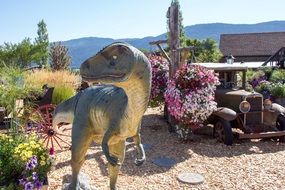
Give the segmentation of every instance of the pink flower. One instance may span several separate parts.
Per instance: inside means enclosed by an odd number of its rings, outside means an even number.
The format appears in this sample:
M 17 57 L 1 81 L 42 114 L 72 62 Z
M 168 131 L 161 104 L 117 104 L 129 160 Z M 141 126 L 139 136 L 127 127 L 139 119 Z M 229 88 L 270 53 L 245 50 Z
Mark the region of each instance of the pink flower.
M 212 71 L 200 66 L 194 65 L 184 65 L 176 72 L 174 78 L 168 81 L 166 90 L 164 94 L 165 101 L 168 107 L 168 110 L 170 114 L 183 124 L 191 126 L 192 128 L 196 128 L 200 126 L 211 114 L 216 108 L 216 102 L 214 102 L 214 91 L 219 82 L 217 75 Z
M 168 79 L 168 65 L 166 61 L 163 57 L 159 56 L 149 56 L 149 60 L 151 64 L 152 68 L 152 82 L 150 100 L 150 105 L 152 106 L 156 106 L 164 102 L 163 95 L 164 92 L 166 88 Z

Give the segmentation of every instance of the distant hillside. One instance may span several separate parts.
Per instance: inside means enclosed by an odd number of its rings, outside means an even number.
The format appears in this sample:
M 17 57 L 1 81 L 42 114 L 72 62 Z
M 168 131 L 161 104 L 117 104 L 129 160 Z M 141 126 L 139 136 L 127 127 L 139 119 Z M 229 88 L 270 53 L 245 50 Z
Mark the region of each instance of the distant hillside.
M 267 22 L 255 24 L 226 24 L 222 23 L 200 24 L 185 27 L 185 32 L 188 37 L 192 38 L 201 39 L 212 38 L 218 43 L 219 43 L 220 34 L 238 33 L 245 33 L 268 32 L 276 32 L 285 31 L 285 21 L 270 21 L 272 22 Z M 109 44 L 118 41 L 123 41 L 129 43 L 138 48 L 150 49 L 149 42 L 159 40 L 166 39 L 166 33 L 153 37 L 147 37 L 139 39 L 138 38 L 122 39 L 103 38 L 91 37 L 75 39 L 62 42 L 69 48 L 69 52 L 72 58 L 72 67 L 79 67 L 82 62 L 91 56 L 96 54 L 100 49 Z

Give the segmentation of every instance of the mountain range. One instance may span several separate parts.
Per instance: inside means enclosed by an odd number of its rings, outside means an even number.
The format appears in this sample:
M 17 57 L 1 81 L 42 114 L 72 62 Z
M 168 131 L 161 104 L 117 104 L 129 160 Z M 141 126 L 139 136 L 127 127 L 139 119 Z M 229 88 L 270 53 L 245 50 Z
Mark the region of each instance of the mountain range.
M 221 34 L 244 33 L 274 32 L 285 32 L 285 21 L 269 21 L 271 22 L 266 22 L 254 24 L 230 24 L 220 23 L 200 24 L 188 26 L 185 27 L 185 33 L 187 37 L 201 40 L 203 39 L 210 38 L 214 39 L 219 44 L 220 36 Z M 128 43 L 132 45 L 137 48 L 142 49 L 140 48 L 151 50 L 152 48 L 149 44 L 149 42 L 154 41 L 166 39 L 166 33 L 156 36 L 152 36 L 141 38 L 111 39 L 113 38 L 87 37 L 75 39 L 61 42 L 68 47 L 70 56 L 72 57 L 72 62 L 71 67 L 75 68 L 79 68 L 81 63 L 91 56 L 96 54 L 100 50 L 107 45 L 114 42 L 119 41 L 123 41 Z

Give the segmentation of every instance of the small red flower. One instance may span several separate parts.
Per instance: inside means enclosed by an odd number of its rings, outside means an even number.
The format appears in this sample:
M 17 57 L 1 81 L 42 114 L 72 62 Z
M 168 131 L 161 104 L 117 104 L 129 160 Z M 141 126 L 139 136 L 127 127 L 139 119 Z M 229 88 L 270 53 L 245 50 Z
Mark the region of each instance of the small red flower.
M 49 151 L 50 156 L 54 156 L 55 155 L 55 151 L 54 147 L 51 147 Z

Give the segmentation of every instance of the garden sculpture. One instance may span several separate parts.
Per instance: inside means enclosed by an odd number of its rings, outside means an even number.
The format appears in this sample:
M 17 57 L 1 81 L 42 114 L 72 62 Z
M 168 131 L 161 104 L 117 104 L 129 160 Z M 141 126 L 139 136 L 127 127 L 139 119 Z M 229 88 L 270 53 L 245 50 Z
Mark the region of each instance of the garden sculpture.
M 101 145 L 104 154 L 108 162 L 108 168 L 110 180 L 110 189 L 115 190 L 118 173 L 123 162 L 125 154 L 125 143 L 127 138 L 132 137 L 135 143 L 137 149 L 138 157 L 135 161 L 135 165 L 141 165 L 145 160 L 145 153 L 141 141 L 140 132 L 140 128 L 142 117 L 147 107 L 150 95 L 151 81 L 151 67 L 149 62 L 145 55 L 135 48 L 128 44 L 122 43 L 113 43 L 103 49 L 96 55 L 88 59 L 81 65 L 80 72 L 83 80 L 92 83 L 101 83 L 90 87 L 80 92 L 75 96 L 64 102 L 57 107 L 54 114 L 53 123 L 54 127 L 63 122 L 73 122 L 72 135 L 72 157 L 71 161 L 72 169 L 72 181 L 69 189 L 80 189 L 81 183 L 78 176 L 87 150 L 92 140 Z

